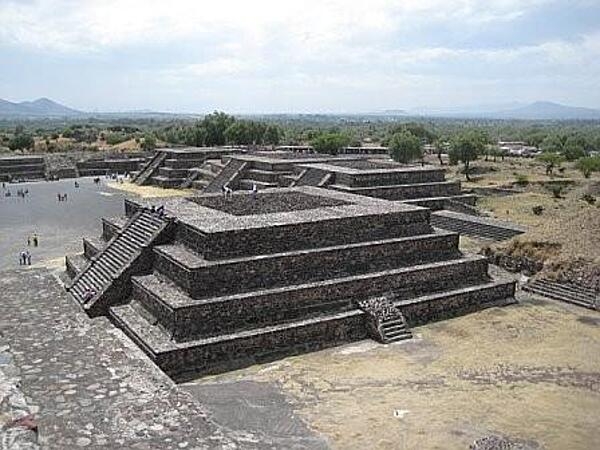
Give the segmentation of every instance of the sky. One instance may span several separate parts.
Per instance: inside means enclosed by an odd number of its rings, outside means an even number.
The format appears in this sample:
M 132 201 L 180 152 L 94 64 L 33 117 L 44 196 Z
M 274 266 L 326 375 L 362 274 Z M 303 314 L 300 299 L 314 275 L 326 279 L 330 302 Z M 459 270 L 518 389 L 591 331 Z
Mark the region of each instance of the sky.
M 493 107 L 541 100 L 600 109 L 600 0 L 251 0 L 0 0 L 0 99 L 20 101 L 46 97 L 84 111 L 120 111 L 149 109 L 157 111 L 204 113 L 218 109 L 231 113 L 281 113 L 374 112 L 388 110 L 452 109 L 486 105 Z

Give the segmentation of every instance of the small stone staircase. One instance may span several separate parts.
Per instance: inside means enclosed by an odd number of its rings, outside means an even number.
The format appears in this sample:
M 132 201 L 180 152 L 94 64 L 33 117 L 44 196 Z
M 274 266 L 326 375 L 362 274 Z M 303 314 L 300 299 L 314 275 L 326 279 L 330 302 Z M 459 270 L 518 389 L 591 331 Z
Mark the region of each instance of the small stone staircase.
M 403 315 L 398 310 L 399 317 L 384 319 L 380 324 L 380 335 L 382 340 L 385 344 L 412 338 L 412 334 L 406 323 Z
M 412 338 L 412 334 L 403 315 L 393 304 L 389 297 L 384 296 L 380 297 L 374 297 L 358 302 L 359 307 L 368 314 L 369 321 L 368 325 L 370 329 L 372 336 L 383 344 L 387 344 L 403 340 Z
M 150 160 L 140 171 L 135 177 L 132 181 L 138 185 L 142 185 L 146 183 L 148 179 L 152 176 L 164 161 L 167 157 L 167 153 L 158 151 Z
M 223 187 L 234 181 L 248 164 L 244 161 L 232 158 L 223 168 L 221 172 L 207 185 L 203 192 L 206 193 L 217 193 L 221 191 Z
M 130 288 L 130 276 L 144 270 L 145 265 L 151 267 L 152 259 L 151 252 L 149 261 L 144 261 L 144 256 L 148 256 L 146 250 L 155 242 L 173 220 L 147 210 L 139 210 L 127 223 L 89 263 L 74 279 L 67 289 L 78 303 L 79 302 L 90 315 L 97 315 L 110 306 L 116 304 L 128 295 Z
M 591 289 L 575 283 L 559 282 L 541 278 L 530 280 L 527 284 L 522 286 L 522 290 L 528 292 L 583 307 L 596 310 L 600 310 L 600 294 Z

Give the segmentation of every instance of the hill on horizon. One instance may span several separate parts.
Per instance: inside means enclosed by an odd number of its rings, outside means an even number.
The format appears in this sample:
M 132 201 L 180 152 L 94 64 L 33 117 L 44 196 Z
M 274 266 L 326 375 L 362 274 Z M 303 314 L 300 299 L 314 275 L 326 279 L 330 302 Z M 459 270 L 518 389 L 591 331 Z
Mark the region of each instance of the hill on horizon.
M 16 103 L 1 99 L 0 100 L 0 116 L 9 117 L 55 117 L 76 116 L 84 114 L 83 112 L 68 107 L 47 98 L 40 98 L 33 101 L 25 101 Z

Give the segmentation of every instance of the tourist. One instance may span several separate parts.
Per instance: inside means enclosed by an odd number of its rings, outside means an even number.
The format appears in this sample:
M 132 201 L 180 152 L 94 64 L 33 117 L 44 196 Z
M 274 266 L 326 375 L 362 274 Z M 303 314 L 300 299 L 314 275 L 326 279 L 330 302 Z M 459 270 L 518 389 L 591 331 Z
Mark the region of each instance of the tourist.
M 157 211 L 155 212 L 159 214 L 159 216 L 163 216 L 164 214 L 164 205 L 160 205 L 156 210 Z
M 256 198 L 257 192 L 258 192 L 258 188 L 256 184 L 257 183 L 253 183 L 251 192 L 252 198 Z
M 39 241 L 38 242 L 38 237 L 36 233 L 34 233 L 32 240 L 33 241 L 33 245 L 34 247 L 38 247 Z
M 25 253 L 25 260 L 27 264 L 27 265 L 31 265 L 31 255 L 29 251 L 27 250 Z
M 82 297 L 83 304 L 84 303 L 86 303 L 94 297 L 96 293 L 93 289 L 88 289 L 90 288 L 86 289 Z
M 224 185 L 223 187 L 223 191 L 225 196 L 225 198 L 231 197 L 233 195 L 233 191 L 228 185 Z
M 31 246 L 31 238 L 29 235 L 27 238 L 27 245 L 28 247 Z
M 74 183 L 74 187 L 77 188 L 79 188 L 79 184 L 76 180 Z
M 25 265 L 26 263 L 26 255 L 25 251 L 22 251 L 20 254 L 19 264 L 21 265 Z

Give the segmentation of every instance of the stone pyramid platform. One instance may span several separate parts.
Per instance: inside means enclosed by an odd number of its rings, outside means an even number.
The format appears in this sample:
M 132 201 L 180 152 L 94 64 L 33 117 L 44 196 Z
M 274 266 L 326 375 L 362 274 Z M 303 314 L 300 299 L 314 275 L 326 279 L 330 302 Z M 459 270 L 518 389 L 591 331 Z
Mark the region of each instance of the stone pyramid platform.
M 458 249 L 458 234 L 434 229 L 430 224 L 430 210 L 419 206 L 314 187 L 269 189 L 254 195 L 241 191 L 228 198 L 218 194 L 146 202 L 126 200 L 125 207 L 127 217 L 134 217 L 151 203 L 163 203 L 170 224 L 169 239 L 151 247 L 153 260 L 146 270 L 131 274 L 120 298 L 111 296 L 113 303 L 103 311 L 168 374 L 178 379 L 219 372 L 370 337 L 385 343 L 410 336 L 409 327 L 511 302 L 515 283 L 491 279 L 487 272 L 487 260 L 479 256 L 464 255 Z M 103 239 L 95 244 L 100 246 L 129 221 L 111 219 L 104 221 Z M 71 262 L 68 266 L 70 275 L 77 276 L 77 266 Z

